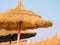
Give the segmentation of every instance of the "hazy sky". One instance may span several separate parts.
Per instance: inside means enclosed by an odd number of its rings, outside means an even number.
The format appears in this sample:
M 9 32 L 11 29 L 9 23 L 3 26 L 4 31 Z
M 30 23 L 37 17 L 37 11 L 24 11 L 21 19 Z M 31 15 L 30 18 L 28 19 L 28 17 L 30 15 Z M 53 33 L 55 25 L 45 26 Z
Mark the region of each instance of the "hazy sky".
M 60 37 L 60 0 L 22 0 L 22 2 L 25 7 L 26 8 L 33 11 L 34 12 L 38 14 L 43 18 L 47 20 L 51 20 L 53 22 L 53 26 L 49 28 L 44 28 L 40 29 L 42 28 L 38 29 L 33 30 L 38 33 L 37 34 L 36 37 L 32 38 L 29 38 L 32 40 L 39 40 L 43 39 L 46 40 L 48 36 L 48 38 L 50 38 L 54 36 L 54 34 L 56 34 L 57 33 Z M 16 7 L 17 3 L 17 0 L 0 0 L 0 11 L 2 12 L 12 8 Z M 28 40 L 29 40 L 29 39 L 28 39 Z

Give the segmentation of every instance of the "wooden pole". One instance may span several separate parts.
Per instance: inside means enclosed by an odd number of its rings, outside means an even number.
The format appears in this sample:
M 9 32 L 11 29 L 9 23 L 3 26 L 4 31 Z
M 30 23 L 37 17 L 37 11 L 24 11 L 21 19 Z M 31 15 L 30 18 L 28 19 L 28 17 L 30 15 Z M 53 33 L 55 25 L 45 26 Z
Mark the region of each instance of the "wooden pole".
M 11 41 L 9 41 L 9 44 L 11 45 Z
M 11 45 L 11 37 L 9 37 L 10 41 L 9 39 L 9 44 Z M 9 36 L 11 36 L 10 33 Z
M 17 45 L 21 44 L 20 43 L 20 31 L 21 33 L 20 29 L 18 32 L 17 41 Z

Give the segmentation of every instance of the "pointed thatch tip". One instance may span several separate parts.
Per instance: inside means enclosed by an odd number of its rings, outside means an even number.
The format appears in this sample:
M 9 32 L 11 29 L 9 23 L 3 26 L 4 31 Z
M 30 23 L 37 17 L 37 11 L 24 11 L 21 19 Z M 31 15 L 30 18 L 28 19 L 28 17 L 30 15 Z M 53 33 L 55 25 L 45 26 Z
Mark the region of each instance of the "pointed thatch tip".
M 18 0 L 18 3 L 16 7 L 18 9 L 24 9 L 24 7 L 21 1 L 22 0 Z

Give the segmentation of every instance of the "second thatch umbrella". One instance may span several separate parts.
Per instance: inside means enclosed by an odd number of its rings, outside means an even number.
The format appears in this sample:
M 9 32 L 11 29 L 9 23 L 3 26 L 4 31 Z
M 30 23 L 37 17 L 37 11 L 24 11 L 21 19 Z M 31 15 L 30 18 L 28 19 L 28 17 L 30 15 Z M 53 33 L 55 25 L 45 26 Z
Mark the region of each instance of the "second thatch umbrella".
M 4 13 L 0 13 L 0 28 L 3 29 L 3 28 L 7 30 L 18 30 L 18 36 L 17 41 L 17 45 L 19 45 L 20 34 L 21 30 L 32 29 L 34 29 L 44 27 L 48 27 L 52 26 L 52 22 L 50 21 L 45 20 L 40 17 L 40 16 L 36 14 L 31 11 L 25 9 L 22 4 L 21 1 L 22 0 L 18 0 L 18 4 L 16 8 L 14 9 L 9 10 Z
M 11 41 L 16 41 L 17 39 L 17 33 L 14 33 L 9 31 L 7 32 L 11 32 L 9 34 L 5 35 L 6 34 L 2 35 L 4 34 L 1 35 L 1 34 L 0 32 L 1 37 L 0 35 L 0 43 L 4 42 L 8 42 L 8 40 L 11 45 Z M 21 31 L 20 36 L 21 34 L 20 38 L 21 40 L 30 38 L 35 36 L 36 34 L 36 32 L 25 31 Z M 11 34 L 12 33 L 14 34 Z

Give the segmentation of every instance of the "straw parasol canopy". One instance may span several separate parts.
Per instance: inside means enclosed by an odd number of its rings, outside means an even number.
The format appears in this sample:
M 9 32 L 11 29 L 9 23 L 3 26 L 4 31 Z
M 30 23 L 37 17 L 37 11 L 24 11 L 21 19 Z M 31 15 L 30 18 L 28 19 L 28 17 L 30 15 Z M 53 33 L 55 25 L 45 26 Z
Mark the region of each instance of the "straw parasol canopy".
M 12 30 L 18 30 L 18 36 L 17 41 L 17 45 L 19 45 L 20 34 L 21 30 L 32 29 L 40 28 L 51 27 L 52 26 L 52 22 L 47 20 L 45 20 L 42 18 L 40 18 L 42 17 L 38 15 L 33 12 L 28 10 L 25 8 L 24 7 L 21 2 L 21 0 L 18 0 L 18 4 L 17 4 L 16 8 L 5 11 L 7 12 L 1 13 L 0 14 L 0 27 L 1 29 Z

